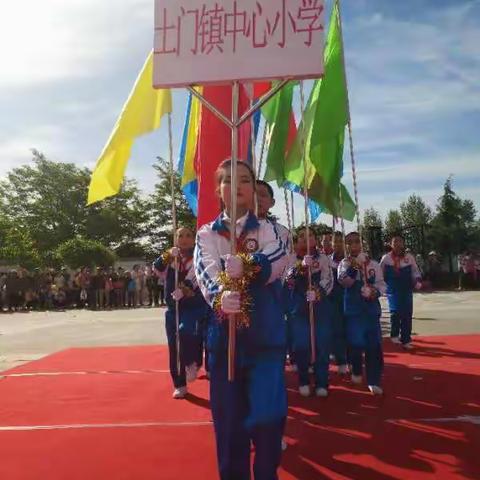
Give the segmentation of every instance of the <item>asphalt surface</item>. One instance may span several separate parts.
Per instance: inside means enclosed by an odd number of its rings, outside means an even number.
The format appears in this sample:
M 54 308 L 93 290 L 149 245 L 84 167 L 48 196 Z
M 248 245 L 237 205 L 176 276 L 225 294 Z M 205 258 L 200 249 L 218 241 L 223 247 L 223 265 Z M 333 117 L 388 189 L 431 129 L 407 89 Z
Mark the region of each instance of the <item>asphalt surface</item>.
M 0 314 L 0 372 L 21 364 L 70 347 L 119 346 L 166 343 L 164 324 L 165 308 L 138 308 L 138 309 L 107 311 L 72 310 L 60 312 L 42 312 L 8 313 Z M 415 294 L 413 332 L 418 335 L 440 335 L 480 333 L 480 292 L 440 292 Z M 383 300 L 383 312 L 382 323 L 384 334 L 388 334 L 388 310 Z

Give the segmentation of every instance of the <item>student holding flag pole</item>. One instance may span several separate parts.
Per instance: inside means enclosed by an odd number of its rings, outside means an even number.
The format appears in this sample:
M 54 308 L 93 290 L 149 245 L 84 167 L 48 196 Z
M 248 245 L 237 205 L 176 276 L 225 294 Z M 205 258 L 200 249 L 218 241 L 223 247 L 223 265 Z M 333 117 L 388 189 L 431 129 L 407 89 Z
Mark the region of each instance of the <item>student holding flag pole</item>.
M 299 393 L 306 397 L 311 395 L 309 372 L 312 347 L 310 305 L 313 306 L 313 320 L 314 324 L 313 345 L 315 356 L 313 363 L 315 382 L 315 395 L 319 397 L 328 397 L 328 379 L 329 359 L 332 341 L 332 311 L 329 296 L 333 286 L 333 280 L 330 262 L 327 256 L 318 252 L 316 248 L 316 238 L 312 229 L 301 228 L 297 233 L 297 249 L 298 260 L 295 266 L 289 269 L 285 282 L 285 292 L 287 296 L 288 312 L 288 317 L 292 333 L 292 340 L 294 356 L 298 371 Z M 308 279 L 309 269 L 311 277 Z M 306 236 L 310 237 L 308 242 Z
M 255 446 L 254 479 L 276 479 L 282 451 L 281 443 L 286 419 L 287 403 L 284 375 L 286 336 L 284 313 L 281 303 L 281 278 L 288 258 L 285 246 L 274 224 L 257 218 L 253 212 L 256 183 L 254 171 L 244 162 L 238 162 L 236 182 L 232 179 L 231 170 L 232 160 L 227 160 L 219 166 L 216 173 L 217 191 L 221 204 L 222 212 L 215 221 L 202 227 L 198 232 L 195 253 L 195 264 L 197 279 L 203 294 L 213 310 L 208 327 L 208 345 L 210 369 L 210 398 L 216 438 L 219 471 L 221 480 L 249 479 L 251 442 Z M 229 340 L 232 315 L 235 320 L 235 354 L 233 360 L 233 372 L 229 372 Z M 237 254 L 231 254 L 230 242 L 234 235 Z M 233 224 L 232 211 L 235 203 L 238 220 Z
M 365 356 L 366 377 L 369 390 L 375 395 L 382 395 L 381 380 L 384 365 L 380 319 L 381 315 L 381 307 L 378 299 L 386 290 L 382 269 L 378 263 L 371 259 L 362 251 L 361 236 L 356 232 L 350 232 L 346 237 L 347 256 L 341 262 L 338 268 L 338 282 L 345 287 L 344 305 L 349 353 L 352 366 L 352 382 L 356 384 L 362 384 L 363 356 Z

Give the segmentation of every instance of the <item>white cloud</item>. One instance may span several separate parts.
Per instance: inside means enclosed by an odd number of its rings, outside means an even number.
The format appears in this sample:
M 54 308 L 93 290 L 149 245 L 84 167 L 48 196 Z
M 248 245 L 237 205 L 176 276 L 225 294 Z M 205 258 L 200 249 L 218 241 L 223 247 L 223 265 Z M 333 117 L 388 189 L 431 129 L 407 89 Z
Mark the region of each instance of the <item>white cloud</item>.
M 152 21 L 153 3 L 149 0 L 129 0 L 120 7 L 118 2 L 113 0 L 103 0 L 99 2 L 95 0 L 17 0 L 13 2 L 4 2 L 0 19 L 0 58 L 2 58 L 2 71 L 0 77 L 0 86 L 19 87 L 59 80 L 65 81 L 73 77 L 92 77 L 101 69 L 107 69 L 111 66 L 112 54 L 117 62 L 135 40 L 153 36 Z
M 358 177 L 360 182 L 365 182 L 369 184 L 380 184 L 388 182 L 408 182 L 414 179 L 428 178 L 431 181 L 438 181 L 442 183 L 449 175 L 453 175 L 458 178 L 467 179 L 472 176 L 480 178 L 480 151 L 475 153 L 452 152 L 447 155 L 428 158 L 423 158 L 416 162 L 404 162 L 391 165 L 387 165 L 371 166 L 366 168 L 358 167 Z M 351 169 L 346 169 L 345 175 L 351 175 Z

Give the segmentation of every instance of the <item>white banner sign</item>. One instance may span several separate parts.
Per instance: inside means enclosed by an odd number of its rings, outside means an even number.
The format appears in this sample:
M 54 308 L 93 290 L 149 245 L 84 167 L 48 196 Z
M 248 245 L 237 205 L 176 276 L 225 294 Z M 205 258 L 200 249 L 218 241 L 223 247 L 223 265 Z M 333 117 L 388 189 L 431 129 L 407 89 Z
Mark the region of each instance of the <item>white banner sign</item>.
M 211 83 L 224 83 L 236 80 L 253 80 L 287 78 L 315 78 L 323 75 L 324 0 L 155 0 L 154 86 L 159 88 Z

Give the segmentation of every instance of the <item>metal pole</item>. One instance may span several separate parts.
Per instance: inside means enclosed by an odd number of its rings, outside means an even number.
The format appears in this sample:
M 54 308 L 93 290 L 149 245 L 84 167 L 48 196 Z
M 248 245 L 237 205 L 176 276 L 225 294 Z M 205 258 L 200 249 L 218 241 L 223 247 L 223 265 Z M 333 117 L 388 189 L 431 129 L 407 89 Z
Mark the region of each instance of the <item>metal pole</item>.
M 231 244 L 230 246 L 232 255 L 236 255 L 237 251 L 236 240 L 237 202 L 237 166 L 238 144 L 238 119 L 239 81 L 234 81 L 232 87 L 232 110 L 231 149 L 231 176 L 230 180 L 231 192 L 230 220 L 231 224 L 230 234 Z M 235 375 L 236 334 L 236 319 L 233 313 L 229 318 L 228 358 L 228 379 L 230 382 L 234 381 Z
M 302 153 L 304 169 L 304 214 L 305 216 L 307 255 L 310 255 L 310 237 L 309 239 L 310 228 L 309 221 L 310 223 L 308 204 L 309 200 L 307 174 L 308 174 L 306 160 L 306 141 L 304 133 L 301 138 L 302 144 Z M 314 364 L 316 360 L 316 349 L 315 326 L 315 319 L 314 315 L 313 302 L 308 302 L 309 310 L 310 336 L 311 358 L 311 363 Z M 301 110 L 303 115 L 305 107 L 303 81 L 300 81 L 300 88 Z M 311 267 L 308 267 L 308 287 L 310 291 L 312 288 L 312 274 Z
M 252 168 L 254 175 L 257 170 L 257 163 L 255 147 L 256 147 L 255 126 L 255 117 L 252 115 L 250 125 L 251 129 L 250 136 L 252 164 Z M 255 184 L 254 195 L 254 212 L 257 217 L 258 215 L 258 206 L 257 189 Z M 259 177 L 257 175 L 257 180 Z
M 177 220 L 175 198 L 175 196 L 173 154 L 173 143 L 172 120 L 172 116 L 169 111 L 168 116 L 169 151 L 170 186 L 171 187 L 172 207 L 173 241 L 174 247 L 177 247 L 176 233 L 177 231 Z M 181 365 L 180 346 L 179 323 L 179 301 L 175 299 L 175 314 L 176 336 L 176 356 L 177 374 L 180 375 Z M 174 257 L 175 283 L 175 290 L 178 289 L 179 278 L 178 265 L 178 257 Z
M 214 115 L 231 129 L 234 127 L 230 119 L 228 118 L 219 110 L 211 103 L 200 93 L 192 86 L 187 87 L 188 91 L 194 95 L 197 99 L 201 101 L 201 103 L 209 109 Z
M 292 229 L 295 229 L 295 219 L 294 202 L 294 194 L 292 190 L 290 191 L 291 199 L 291 211 L 292 225 Z
M 237 126 L 240 126 L 254 114 L 256 110 L 260 108 L 267 102 L 287 84 L 291 80 L 288 78 L 280 81 L 275 85 L 265 94 L 252 106 L 239 118 L 237 122 Z
M 355 203 L 356 207 L 357 227 L 361 242 L 361 250 L 363 253 L 363 235 L 360 218 L 359 198 L 358 193 L 358 187 L 356 167 L 354 152 L 352 130 L 352 126 L 350 106 L 348 91 L 348 84 L 346 74 L 346 64 L 344 50 L 343 33 L 341 15 L 340 1 L 336 0 L 338 9 L 339 17 L 338 15 L 340 36 L 342 45 L 341 51 L 344 74 L 344 81 L 346 93 L 346 105 L 348 122 L 347 122 L 349 138 L 349 143 L 352 171 L 352 178 L 353 182 Z

